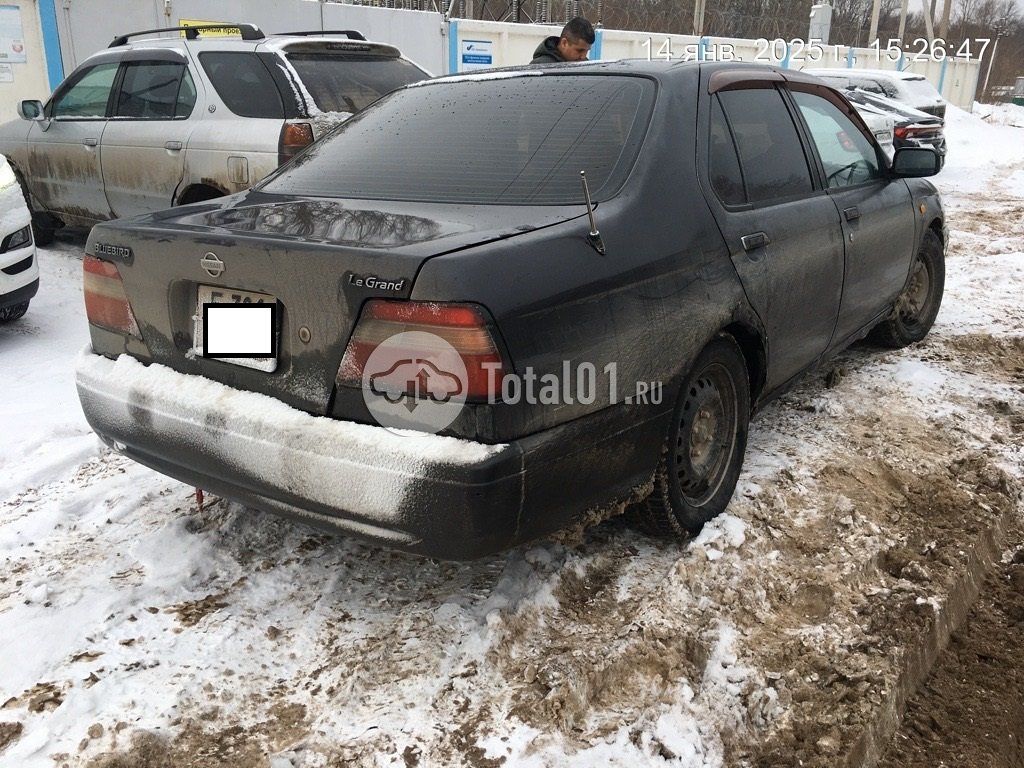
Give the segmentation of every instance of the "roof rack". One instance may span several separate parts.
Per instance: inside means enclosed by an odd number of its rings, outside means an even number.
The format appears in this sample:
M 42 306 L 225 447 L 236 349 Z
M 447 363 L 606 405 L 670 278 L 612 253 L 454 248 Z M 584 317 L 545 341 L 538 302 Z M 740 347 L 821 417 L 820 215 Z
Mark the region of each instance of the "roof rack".
M 304 31 L 281 33 L 274 33 L 275 36 L 326 36 L 343 35 L 353 40 L 366 41 L 365 36 L 360 32 L 356 30 L 311 30 Z
M 197 40 L 201 31 L 211 30 L 238 29 L 243 40 L 260 40 L 266 37 L 257 25 L 245 23 L 236 23 L 234 24 L 203 24 L 191 26 L 181 26 L 147 30 L 116 36 L 108 47 L 118 47 L 127 44 L 129 38 L 166 32 L 184 32 L 187 40 Z

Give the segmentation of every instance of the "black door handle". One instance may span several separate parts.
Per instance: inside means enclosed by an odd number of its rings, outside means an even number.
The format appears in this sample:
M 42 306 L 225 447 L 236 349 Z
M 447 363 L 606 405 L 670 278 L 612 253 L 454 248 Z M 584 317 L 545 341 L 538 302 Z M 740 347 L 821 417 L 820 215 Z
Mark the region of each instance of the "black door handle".
M 860 213 L 858 208 L 855 206 L 844 209 L 844 215 L 847 221 L 853 221 L 860 218 Z
M 749 252 L 765 246 L 771 242 L 768 237 L 763 231 L 746 235 L 741 237 L 741 242 L 745 251 Z

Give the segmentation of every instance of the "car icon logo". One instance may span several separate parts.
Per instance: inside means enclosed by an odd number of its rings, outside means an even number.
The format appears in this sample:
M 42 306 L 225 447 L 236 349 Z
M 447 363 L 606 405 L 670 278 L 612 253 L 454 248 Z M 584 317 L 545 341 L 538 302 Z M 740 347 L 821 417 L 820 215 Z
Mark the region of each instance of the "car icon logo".
M 390 403 L 398 403 L 404 397 L 411 397 L 406 406 L 411 411 L 417 407 L 417 400 L 427 399 L 440 403 L 445 403 L 463 393 L 463 386 L 458 375 L 442 370 L 431 361 L 422 359 L 403 359 L 396 362 L 386 371 L 372 375 L 369 381 L 371 390 L 374 394 L 382 396 Z
M 225 263 L 215 254 L 208 251 L 200 261 L 200 265 L 206 273 L 212 277 L 218 277 L 225 271 L 226 267 Z

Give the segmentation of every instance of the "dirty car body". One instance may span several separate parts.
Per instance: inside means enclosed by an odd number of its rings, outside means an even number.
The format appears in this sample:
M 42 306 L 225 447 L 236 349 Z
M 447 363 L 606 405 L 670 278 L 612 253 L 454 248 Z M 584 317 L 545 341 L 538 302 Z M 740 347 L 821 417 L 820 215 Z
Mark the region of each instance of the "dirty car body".
M 90 226 L 97 221 L 157 211 L 174 205 L 214 198 L 247 189 L 339 122 L 393 89 L 430 76 L 392 46 L 366 41 L 358 32 L 266 35 L 252 25 L 241 25 L 242 38 L 154 32 L 117 38 L 110 47 L 87 58 L 58 87 L 46 103 L 22 102 L 22 118 L 0 126 L 0 151 L 8 155 L 31 203 L 38 232 L 53 229 L 59 222 Z
M 926 231 L 942 232 L 942 210 L 934 188 L 924 180 L 893 177 L 885 166 L 843 188 L 830 188 L 791 92 L 802 90 L 855 114 L 848 103 L 817 81 L 765 67 L 619 62 L 436 80 L 402 89 L 366 110 L 253 190 L 216 201 L 98 225 L 89 237 L 87 261 L 124 300 L 109 314 L 90 312 L 92 350 L 79 361 L 78 389 L 89 424 L 116 449 L 161 472 L 245 503 L 414 552 L 459 559 L 482 555 L 556 530 L 644 494 L 661 457 L 677 394 L 693 361 L 712 340 L 728 336 L 743 352 L 752 410 L 889 315 L 908 281 L 915 252 Z M 620 396 L 600 386 L 590 402 L 570 398 L 556 405 L 473 395 L 442 435 L 419 439 L 377 427 L 360 384 L 344 377 L 343 356 L 374 312 L 444 312 L 449 306 L 472 316 L 507 373 L 559 376 L 585 362 L 600 372 L 615 366 Z M 193 319 L 201 286 L 270 297 L 281 308 L 277 365 L 272 373 L 194 354 Z M 720 169 L 723 102 L 731 117 L 751 116 L 744 99 L 767 97 L 787 117 L 797 178 L 778 198 L 771 178 L 749 179 L 746 193 Z M 605 253 L 593 245 L 579 171 L 586 171 Z M 625 403 L 621 392 L 640 382 L 662 382 L 665 397 Z M 212 253 L 223 268 L 215 275 L 200 263 Z M 738 120 L 732 127 L 739 137 L 758 125 Z M 841 211 L 857 206 L 863 215 L 856 220 Z M 850 127 L 872 140 L 862 121 Z

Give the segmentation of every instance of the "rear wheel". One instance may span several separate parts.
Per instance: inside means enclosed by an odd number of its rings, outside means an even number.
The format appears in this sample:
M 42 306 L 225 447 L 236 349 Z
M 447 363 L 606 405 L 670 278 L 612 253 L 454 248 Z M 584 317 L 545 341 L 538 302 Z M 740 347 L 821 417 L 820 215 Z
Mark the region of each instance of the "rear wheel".
M 0 309 L 0 322 L 4 323 L 13 321 L 18 319 L 25 315 L 29 307 L 29 302 L 27 301 L 16 305 Z
M 900 348 L 921 340 L 926 336 L 933 324 L 939 310 L 944 290 L 944 256 L 941 238 L 930 228 L 925 233 L 922 244 L 913 264 L 909 282 L 897 299 L 891 314 L 872 330 L 872 339 L 886 346 Z
M 744 459 L 750 412 L 749 380 L 743 354 L 732 336 L 721 335 L 708 344 L 698 357 L 682 385 L 656 475 L 654 491 L 634 509 L 634 516 L 645 531 L 658 536 L 683 537 L 696 534 L 705 523 L 723 511 L 732 497 Z

